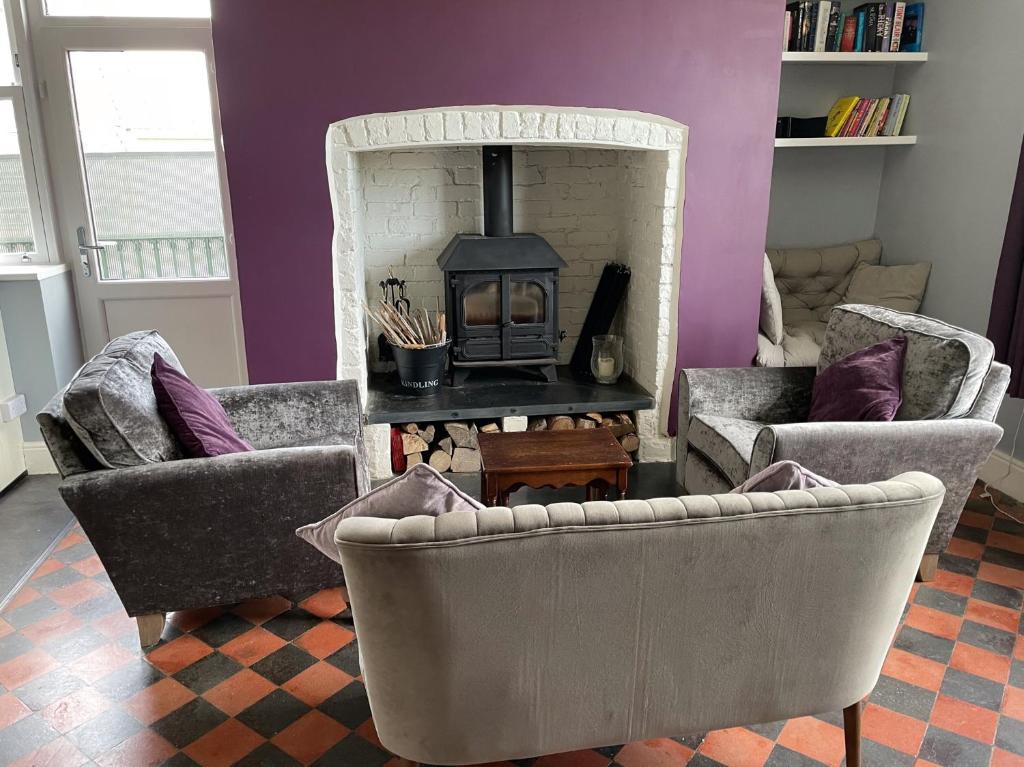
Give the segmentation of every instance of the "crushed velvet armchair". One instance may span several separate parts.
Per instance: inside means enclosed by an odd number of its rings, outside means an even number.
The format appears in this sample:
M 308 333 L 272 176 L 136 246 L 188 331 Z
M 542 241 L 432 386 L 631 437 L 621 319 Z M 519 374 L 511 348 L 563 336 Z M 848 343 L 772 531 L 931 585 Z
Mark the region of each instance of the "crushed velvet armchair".
M 981 336 L 926 317 L 865 305 L 848 304 L 832 309 L 818 367 L 709 369 L 684 369 L 680 374 L 677 467 L 678 480 L 691 493 L 725 492 L 778 460 L 791 460 L 840 483 L 877 481 L 904 471 L 925 471 L 941 479 L 947 491 L 921 563 L 920 578 L 933 580 L 939 555 L 945 550 L 980 469 L 1003 434 L 1001 428 L 993 422 L 1007 387 L 1010 368 L 993 360 L 993 345 Z M 893 422 L 807 422 L 815 374 L 843 356 L 897 335 L 906 335 L 908 342 L 902 380 L 903 402 Z
M 66 420 L 60 392 L 36 418 L 63 480 L 59 491 L 96 550 L 129 616 L 137 618 L 142 646 L 154 645 L 162 634 L 165 612 L 234 603 L 255 597 L 298 594 L 342 583 L 340 568 L 295 536 L 294 529 L 323 518 L 368 490 L 358 389 L 354 381 L 325 381 L 212 389 L 239 433 L 255 447 L 255 451 L 208 458 L 183 458 L 121 468 L 103 468 Z

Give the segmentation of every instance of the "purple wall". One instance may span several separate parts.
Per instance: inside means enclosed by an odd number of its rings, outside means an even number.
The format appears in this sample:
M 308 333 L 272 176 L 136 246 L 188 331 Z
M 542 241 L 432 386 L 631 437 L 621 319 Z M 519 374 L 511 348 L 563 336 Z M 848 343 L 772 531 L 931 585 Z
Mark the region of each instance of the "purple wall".
M 603 107 L 656 113 L 689 125 L 681 284 L 679 358 L 684 367 L 749 365 L 755 348 L 761 268 L 767 220 L 779 75 L 783 0 L 522 0 L 511 2 L 456 0 L 433 3 L 420 0 L 214 0 L 213 35 L 238 257 L 249 372 L 252 383 L 335 377 L 331 261 L 332 218 L 325 166 L 325 135 L 329 123 L 359 114 L 430 107 L 497 103 Z

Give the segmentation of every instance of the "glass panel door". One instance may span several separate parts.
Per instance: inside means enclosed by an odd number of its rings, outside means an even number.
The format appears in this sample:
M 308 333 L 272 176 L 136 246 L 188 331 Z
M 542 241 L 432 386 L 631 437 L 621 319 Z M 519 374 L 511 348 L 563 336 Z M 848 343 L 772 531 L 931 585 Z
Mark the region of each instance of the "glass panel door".
M 14 100 L 9 98 L 0 98 L 0 254 L 30 254 L 36 251 L 33 227 L 32 206 L 20 151 Z
M 218 166 L 215 152 L 206 56 L 203 51 L 69 51 L 68 58 L 87 192 L 96 242 L 103 249 L 96 251 L 99 279 L 109 281 L 225 278 L 228 274 Z

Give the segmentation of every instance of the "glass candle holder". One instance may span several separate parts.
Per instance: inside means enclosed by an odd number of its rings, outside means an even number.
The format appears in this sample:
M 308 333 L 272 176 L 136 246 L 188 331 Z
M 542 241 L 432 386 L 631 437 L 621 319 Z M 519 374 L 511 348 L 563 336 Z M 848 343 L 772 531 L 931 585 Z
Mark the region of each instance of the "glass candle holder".
M 593 339 L 593 350 L 591 360 L 591 371 L 597 381 L 602 384 L 614 384 L 622 373 L 624 361 L 623 354 L 623 340 L 621 336 L 613 335 L 595 335 Z

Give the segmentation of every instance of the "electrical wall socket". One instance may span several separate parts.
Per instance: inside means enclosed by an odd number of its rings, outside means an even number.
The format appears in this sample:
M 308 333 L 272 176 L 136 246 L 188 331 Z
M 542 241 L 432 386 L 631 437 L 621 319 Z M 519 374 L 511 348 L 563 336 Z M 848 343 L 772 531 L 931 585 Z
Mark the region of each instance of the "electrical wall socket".
M 23 394 L 18 394 L 0 402 L 0 422 L 9 422 L 14 420 L 24 414 L 27 410 L 26 398 Z

